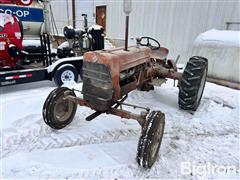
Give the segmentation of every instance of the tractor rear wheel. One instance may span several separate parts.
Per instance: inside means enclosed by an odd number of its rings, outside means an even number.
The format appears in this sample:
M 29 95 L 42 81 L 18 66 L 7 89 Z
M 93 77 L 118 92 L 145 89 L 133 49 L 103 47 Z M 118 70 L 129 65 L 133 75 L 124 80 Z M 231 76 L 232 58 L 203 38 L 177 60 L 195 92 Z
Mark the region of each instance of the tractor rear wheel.
M 44 104 L 43 109 L 43 118 L 45 123 L 49 126 L 54 129 L 61 129 L 65 127 L 72 122 L 73 119 L 75 115 L 77 107 L 77 104 L 74 103 L 68 100 L 64 100 L 64 93 L 66 93 L 72 96 L 76 97 L 75 93 L 71 90 L 65 87 L 61 87 L 52 91 L 47 98 Z
M 137 161 L 140 166 L 144 168 L 151 168 L 157 159 L 159 150 L 161 143 L 164 131 L 165 121 L 165 115 L 159 111 L 154 111 L 149 114 L 149 115 L 144 123 L 141 136 L 140 137 L 138 145 L 137 157 Z
M 191 58 L 190 59 L 183 73 L 181 83 L 180 81 L 179 90 L 179 98 L 178 102 L 181 109 L 192 111 L 196 111 L 200 103 L 205 86 L 206 81 L 207 77 L 208 65 L 208 61 L 207 59 L 202 57 L 195 56 Z

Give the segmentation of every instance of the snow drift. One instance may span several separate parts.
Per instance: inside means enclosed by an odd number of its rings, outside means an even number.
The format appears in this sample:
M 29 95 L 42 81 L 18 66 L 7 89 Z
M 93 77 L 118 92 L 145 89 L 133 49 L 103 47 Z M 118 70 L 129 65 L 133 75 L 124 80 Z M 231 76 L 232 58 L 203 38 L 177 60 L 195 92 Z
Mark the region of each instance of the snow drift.
M 240 73 L 239 75 L 240 69 L 240 31 L 228 31 L 212 29 L 199 35 L 196 39 L 194 43 L 193 50 L 192 54 L 194 55 L 206 57 L 209 61 L 209 65 L 208 76 L 213 78 L 220 79 L 236 83 L 240 83 Z

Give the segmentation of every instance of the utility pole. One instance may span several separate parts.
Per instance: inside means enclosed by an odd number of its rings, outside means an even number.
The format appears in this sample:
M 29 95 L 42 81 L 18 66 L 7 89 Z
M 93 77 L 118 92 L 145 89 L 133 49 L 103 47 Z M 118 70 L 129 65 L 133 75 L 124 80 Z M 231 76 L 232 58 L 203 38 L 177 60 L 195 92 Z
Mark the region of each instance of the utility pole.
M 125 46 L 124 50 L 127 51 L 128 49 L 128 39 L 129 23 L 129 16 L 132 10 L 132 1 L 130 0 L 124 0 L 123 5 L 123 10 L 126 16 L 126 20 L 125 33 Z

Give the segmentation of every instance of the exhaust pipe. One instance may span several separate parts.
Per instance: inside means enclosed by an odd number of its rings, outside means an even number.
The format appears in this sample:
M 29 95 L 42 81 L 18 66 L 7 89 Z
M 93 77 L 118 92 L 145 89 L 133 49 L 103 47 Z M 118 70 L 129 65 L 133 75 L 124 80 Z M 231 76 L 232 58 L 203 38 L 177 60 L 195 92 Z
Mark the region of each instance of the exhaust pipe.
M 124 50 L 127 51 L 128 51 L 128 39 L 129 23 L 129 14 L 131 13 L 132 9 L 132 1 L 130 0 L 124 0 L 123 3 L 123 10 L 126 16 L 125 32 L 125 46 Z
M 128 51 L 128 35 L 129 21 L 129 16 L 126 16 L 126 20 L 125 33 L 125 46 L 124 50 L 127 51 Z

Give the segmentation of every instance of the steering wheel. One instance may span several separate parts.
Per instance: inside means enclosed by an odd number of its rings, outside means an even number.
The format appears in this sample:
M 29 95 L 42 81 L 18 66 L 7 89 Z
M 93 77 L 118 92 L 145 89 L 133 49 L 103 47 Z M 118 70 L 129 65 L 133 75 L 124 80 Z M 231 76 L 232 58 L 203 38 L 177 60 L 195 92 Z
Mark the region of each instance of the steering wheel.
M 159 42 L 157 40 L 150 37 L 141 37 L 140 41 L 140 45 L 142 46 L 146 46 L 153 50 L 156 50 L 160 48 L 161 47 Z M 150 42 L 150 40 L 156 43 L 158 45 L 156 46 L 152 46 Z M 142 40 L 145 39 L 147 40 L 147 43 L 145 44 L 142 43 Z

